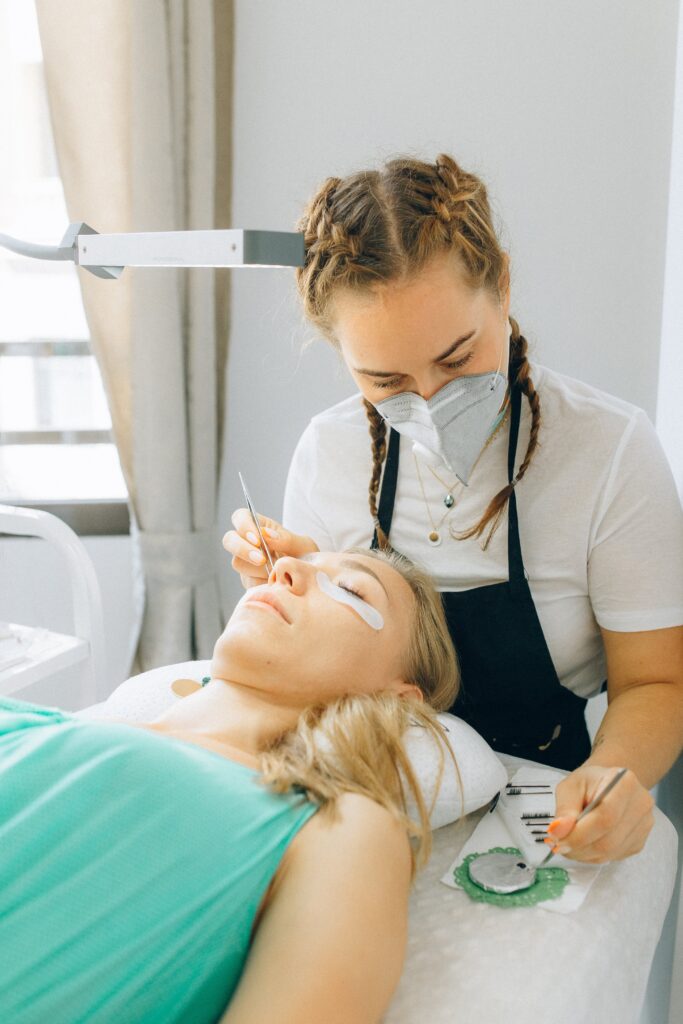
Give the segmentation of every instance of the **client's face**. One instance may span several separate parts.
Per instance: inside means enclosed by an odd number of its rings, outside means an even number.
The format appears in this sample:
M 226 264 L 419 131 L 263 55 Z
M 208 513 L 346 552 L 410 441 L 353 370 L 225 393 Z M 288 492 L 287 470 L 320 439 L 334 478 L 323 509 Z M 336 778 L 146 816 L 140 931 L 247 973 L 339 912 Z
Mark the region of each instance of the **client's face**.
M 214 679 L 230 679 L 267 691 L 272 697 L 281 694 L 284 702 L 306 704 L 331 700 L 343 694 L 407 689 L 402 673 L 413 625 L 414 599 L 410 586 L 398 572 L 383 561 L 363 555 L 340 553 L 317 553 L 300 560 L 284 556 L 277 561 L 267 584 L 250 589 L 239 602 L 215 647 L 211 670 Z

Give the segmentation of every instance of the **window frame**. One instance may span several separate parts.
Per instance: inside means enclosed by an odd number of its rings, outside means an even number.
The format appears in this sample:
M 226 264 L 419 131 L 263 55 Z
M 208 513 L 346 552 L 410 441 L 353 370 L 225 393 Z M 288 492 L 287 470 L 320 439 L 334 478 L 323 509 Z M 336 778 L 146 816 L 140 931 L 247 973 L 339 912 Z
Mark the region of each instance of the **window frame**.
M 50 512 L 64 521 L 80 536 L 103 536 L 126 535 L 130 533 L 130 513 L 127 499 L 75 499 L 67 501 L 46 497 L 40 499 L 0 498 L 0 503 Z M 89 444 L 100 443 L 115 444 L 111 430 L 86 429 L 65 429 L 61 430 L 0 430 L 0 445 L 65 444 Z M 34 339 L 18 341 L 0 340 L 0 357 L 44 358 L 48 357 L 93 356 L 91 342 L 85 339 Z

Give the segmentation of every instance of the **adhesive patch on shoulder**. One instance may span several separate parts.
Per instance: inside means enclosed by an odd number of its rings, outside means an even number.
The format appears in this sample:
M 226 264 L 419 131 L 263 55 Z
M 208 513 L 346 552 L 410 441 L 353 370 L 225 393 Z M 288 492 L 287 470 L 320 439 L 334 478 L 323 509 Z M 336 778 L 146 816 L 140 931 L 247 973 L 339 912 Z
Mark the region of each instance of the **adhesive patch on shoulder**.
M 324 572 L 318 572 L 315 577 L 319 587 L 326 595 L 337 601 L 350 607 L 372 628 L 380 631 L 384 625 L 383 617 L 378 610 L 362 599 L 332 582 Z
M 533 885 L 520 891 L 504 894 L 485 890 L 473 881 L 470 874 L 470 864 L 484 853 L 471 853 L 453 871 L 454 879 L 472 900 L 491 904 L 502 907 L 532 906 L 544 901 L 559 898 L 570 881 L 568 872 L 561 868 L 536 868 L 536 880 Z M 494 847 L 486 853 L 506 853 L 521 857 L 519 849 L 512 847 Z
M 188 696 L 197 690 L 202 688 L 202 684 L 193 679 L 176 679 L 171 685 L 171 689 L 177 696 L 182 697 Z

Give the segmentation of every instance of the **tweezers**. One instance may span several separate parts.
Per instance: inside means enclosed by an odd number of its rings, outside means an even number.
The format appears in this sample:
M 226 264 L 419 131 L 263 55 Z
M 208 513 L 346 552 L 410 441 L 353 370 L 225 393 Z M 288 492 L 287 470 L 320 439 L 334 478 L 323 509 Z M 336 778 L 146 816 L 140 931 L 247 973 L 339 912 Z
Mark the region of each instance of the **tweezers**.
M 259 536 L 261 545 L 263 549 L 269 571 L 269 573 L 273 571 L 274 563 L 260 527 L 257 516 L 252 503 L 242 474 L 238 470 L 238 474 L 248 508 Z

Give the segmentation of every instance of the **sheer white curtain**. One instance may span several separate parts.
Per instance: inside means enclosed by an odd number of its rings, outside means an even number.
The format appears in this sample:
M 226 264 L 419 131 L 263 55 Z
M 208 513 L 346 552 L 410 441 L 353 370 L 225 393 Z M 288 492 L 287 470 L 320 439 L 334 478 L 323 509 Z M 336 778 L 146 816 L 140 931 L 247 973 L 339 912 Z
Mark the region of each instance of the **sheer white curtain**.
M 70 221 L 85 221 L 99 232 L 196 229 L 229 227 L 233 0 L 120 0 L 106 5 L 86 0 L 36 0 L 51 115 Z M 79 269 L 86 316 L 110 403 L 114 434 L 130 496 L 133 539 L 139 573 L 141 614 L 140 632 L 134 670 L 209 655 L 221 628 L 218 572 L 223 563 L 216 513 L 228 323 L 228 270 L 126 269 L 118 281 L 103 281 Z

